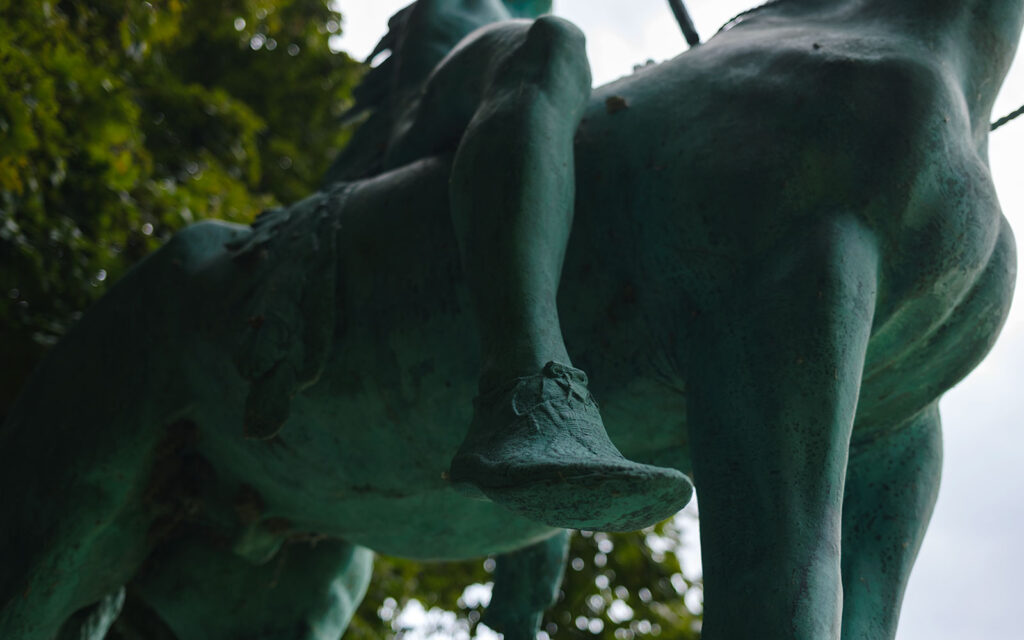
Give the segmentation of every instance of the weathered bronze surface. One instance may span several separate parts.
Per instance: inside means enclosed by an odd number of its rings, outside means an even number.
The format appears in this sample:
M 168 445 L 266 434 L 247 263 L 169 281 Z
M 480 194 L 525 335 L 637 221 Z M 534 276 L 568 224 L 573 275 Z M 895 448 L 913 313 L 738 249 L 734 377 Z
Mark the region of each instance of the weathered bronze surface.
M 939 397 L 977 365 L 994 342 L 1009 307 L 1015 272 L 1015 245 L 996 198 L 985 155 L 992 103 L 1015 50 L 1024 17 L 1022 0 L 780 0 L 744 14 L 704 45 L 592 92 L 580 33 L 541 2 L 422 0 L 392 23 L 390 64 L 369 77 L 359 99 L 374 112 L 337 163 L 323 191 L 285 209 L 267 212 L 250 228 L 211 222 L 190 227 L 129 274 L 51 351 L 0 432 L 0 638 L 50 640 L 67 623 L 101 639 L 127 582 L 179 638 L 336 638 L 364 592 L 373 550 L 427 560 L 501 553 L 491 619 L 511 638 L 530 637 L 560 578 L 566 538 L 556 526 L 639 526 L 682 506 L 692 474 L 700 496 L 705 584 L 705 637 L 712 639 L 892 639 L 902 594 L 934 504 L 940 471 Z M 269 597 L 265 586 L 271 571 L 290 597 Z M 238 598 L 237 607 L 219 607 L 223 593 Z M 288 545 L 287 562 L 267 563 Z

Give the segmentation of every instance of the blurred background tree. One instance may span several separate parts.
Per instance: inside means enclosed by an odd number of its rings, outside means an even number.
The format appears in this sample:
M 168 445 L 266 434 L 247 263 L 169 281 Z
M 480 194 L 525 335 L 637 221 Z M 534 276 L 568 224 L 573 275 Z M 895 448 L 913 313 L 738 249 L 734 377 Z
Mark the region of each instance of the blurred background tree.
M 0 1 L 0 331 L 3 337 L 3 363 L 0 381 L 0 420 L 47 347 L 125 270 L 183 226 L 204 217 L 246 222 L 269 205 L 294 201 L 311 192 L 348 133 L 335 123 L 361 73 L 361 65 L 329 48 L 329 37 L 340 29 L 341 16 L 320 0 L 130 1 L 116 0 Z
M 330 38 L 341 30 L 342 16 L 322 0 L 120 0 L 0 1 L 0 345 L 0 423 L 32 369 L 82 312 L 130 267 L 183 226 L 208 217 L 246 223 L 266 207 L 295 201 L 314 191 L 334 154 L 345 145 L 351 131 L 337 124 L 365 67 L 329 47 Z M 543 622 L 545 633 L 554 638 L 699 637 L 700 586 L 684 578 L 676 552 L 681 536 L 671 520 L 643 533 L 574 535 L 562 596 Z M 476 632 L 487 596 L 492 560 L 428 565 L 378 557 L 374 580 L 346 638 L 468 637 Z M 434 628 L 409 628 L 409 612 L 419 609 Z
M 662 636 L 674 640 L 699 640 L 703 597 L 700 578 L 685 574 L 679 557 L 682 535 L 681 525 L 694 516 L 685 512 L 644 531 L 617 534 L 578 532 L 572 537 L 568 565 L 557 603 L 547 611 L 543 621 L 541 639 L 570 640 L 629 640 Z M 472 637 L 485 637 L 479 626 L 490 593 L 493 559 L 460 563 L 426 564 L 391 558 L 378 558 L 373 582 L 344 640 L 467 640 Z

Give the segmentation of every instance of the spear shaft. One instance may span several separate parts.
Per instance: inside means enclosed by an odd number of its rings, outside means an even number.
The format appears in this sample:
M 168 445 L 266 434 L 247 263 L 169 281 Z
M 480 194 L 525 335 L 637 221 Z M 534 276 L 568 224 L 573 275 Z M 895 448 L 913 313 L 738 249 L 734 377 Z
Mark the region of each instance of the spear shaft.
M 697 32 L 694 24 L 685 6 L 683 0 L 669 0 L 670 7 L 678 23 L 689 46 L 693 47 L 700 44 L 700 38 Z

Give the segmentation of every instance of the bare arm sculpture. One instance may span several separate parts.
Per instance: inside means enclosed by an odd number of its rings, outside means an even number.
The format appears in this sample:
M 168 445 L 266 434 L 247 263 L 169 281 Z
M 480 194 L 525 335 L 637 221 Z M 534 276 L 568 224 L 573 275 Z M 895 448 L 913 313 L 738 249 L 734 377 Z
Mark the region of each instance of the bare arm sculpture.
M 1018 43 L 1024 12 L 1023 0 L 776 0 L 743 14 L 700 47 L 592 92 L 580 33 L 538 0 L 421 0 L 396 16 L 382 46 L 394 53 L 361 88 L 360 103 L 373 112 L 334 166 L 324 190 L 286 208 L 266 212 L 251 228 L 208 222 L 187 229 L 125 277 L 50 354 L 0 430 L 0 637 L 39 640 L 85 631 L 100 640 L 115 619 L 124 586 L 166 633 L 179 638 L 338 638 L 365 590 L 373 551 L 429 560 L 503 554 L 491 619 L 511 638 L 531 638 L 560 577 L 565 527 L 628 529 L 666 518 L 690 497 L 689 472 L 700 494 L 705 587 L 705 637 L 710 639 L 847 640 L 894 638 L 902 594 L 934 504 L 942 455 L 937 400 L 979 362 L 994 342 L 1009 307 L 1015 273 L 1015 247 L 993 189 L 985 155 L 991 105 Z

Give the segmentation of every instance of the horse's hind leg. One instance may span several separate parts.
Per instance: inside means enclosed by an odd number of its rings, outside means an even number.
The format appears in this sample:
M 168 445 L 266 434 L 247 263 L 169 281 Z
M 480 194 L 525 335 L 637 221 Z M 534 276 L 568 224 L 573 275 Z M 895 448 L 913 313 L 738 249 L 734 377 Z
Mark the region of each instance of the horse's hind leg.
M 178 419 L 188 406 L 177 366 L 187 358 L 188 333 L 167 317 L 182 318 L 181 294 L 191 283 L 181 266 L 189 238 L 218 247 L 224 240 L 215 227 L 206 225 L 180 235 L 133 269 L 55 346 L 28 383 L 0 434 L 0 639 L 51 640 L 67 617 L 111 594 L 129 580 L 148 553 L 154 537 L 185 508 L 177 487 L 160 484 L 178 454 L 196 436 L 193 424 Z
M 240 638 L 260 638 L 266 640 L 335 640 L 341 637 L 366 592 L 372 568 L 372 551 L 337 540 L 323 540 L 316 543 L 298 542 L 287 544 L 269 561 L 257 566 L 233 554 L 227 546 L 213 543 L 199 533 L 169 543 L 153 554 L 129 588 L 131 594 L 146 604 L 181 640 L 236 640 Z
M 154 513 L 146 509 L 143 498 L 151 482 L 150 464 L 162 438 L 161 431 L 142 422 L 107 420 L 76 399 L 51 399 L 54 409 L 37 411 L 38 422 L 25 423 L 17 418 L 5 425 L 0 442 L 0 486 L 5 488 L 0 510 L 0 637 L 24 640 L 53 640 L 64 621 L 73 613 L 102 599 L 128 581 L 147 552 Z
M 842 563 L 844 594 L 842 640 L 891 640 L 895 636 L 902 596 L 936 500 L 941 468 L 942 447 L 938 407 L 932 405 L 895 430 L 880 437 L 851 445 L 843 506 Z
M 492 597 L 482 621 L 495 630 L 503 634 L 506 640 L 532 640 L 536 637 L 545 610 L 552 606 L 557 598 L 568 556 L 570 531 L 562 530 L 547 539 L 524 548 L 498 556 Z
M 877 243 L 872 234 L 851 216 L 816 221 L 801 237 L 791 237 L 741 283 L 734 283 L 721 307 L 703 312 L 689 358 L 689 419 L 694 470 L 700 500 L 705 589 L 704 637 L 709 640 L 759 638 L 775 640 L 834 640 L 839 637 L 841 608 L 840 543 L 842 491 L 850 436 L 873 315 L 878 265 Z
M 52 640 L 65 619 L 78 610 L 113 592 L 129 579 L 145 554 L 151 521 L 138 498 L 137 489 L 145 485 L 146 475 L 112 461 L 112 476 L 123 472 L 123 479 L 101 478 L 105 470 L 96 470 L 94 481 L 84 481 L 73 473 L 66 473 L 61 456 L 53 456 L 50 461 L 42 461 L 38 473 L 48 475 L 44 480 L 3 477 L 4 487 L 19 488 L 16 495 L 5 496 L 3 534 L 0 540 L 0 564 L 3 568 L 0 586 L 0 637 L 27 640 Z M 149 458 L 143 450 L 134 455 L 142 460 Z M 22 450 L 22 458 L 34 458 L 31 452 Z M 31 446 L 42 448 L 44 443 L 33 442 Z
M 125 599 L 125 589 L 121 587 L 101 599 L 95 604 L 80 610 L 65 622 L 56 640 L 104 640 L 113 623 L 117 620 L 122 610 Z

